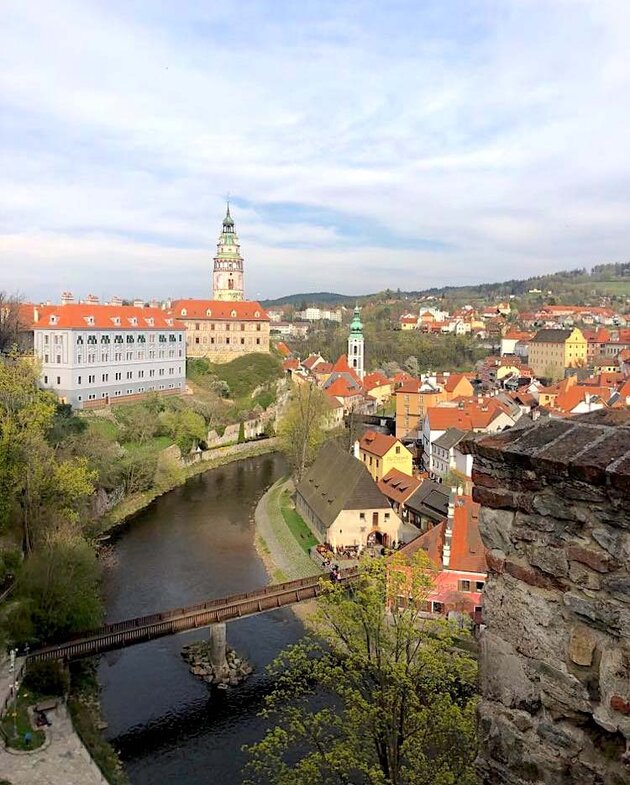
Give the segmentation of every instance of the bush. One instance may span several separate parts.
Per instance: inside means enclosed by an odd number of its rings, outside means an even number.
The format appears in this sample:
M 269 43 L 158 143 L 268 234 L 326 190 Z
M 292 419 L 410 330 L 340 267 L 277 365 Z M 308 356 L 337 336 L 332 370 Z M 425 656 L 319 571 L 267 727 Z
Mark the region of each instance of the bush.
M 28 665 L 25 676 L 23 686 L 32 691 L 42 695 L 64 696 L 68 692 L 69 686 L 69 677 L 68 673 L 61 663 L 57 661 L 34 661 Z

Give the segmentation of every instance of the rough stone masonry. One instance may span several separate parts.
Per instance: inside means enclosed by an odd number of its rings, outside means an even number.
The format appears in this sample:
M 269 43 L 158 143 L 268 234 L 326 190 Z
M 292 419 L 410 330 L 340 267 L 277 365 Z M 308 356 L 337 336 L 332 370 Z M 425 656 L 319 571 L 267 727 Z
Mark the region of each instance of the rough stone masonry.
M 489 576 L 484 595 L 484 621 L 487 627 L 482 635 L 480 673 L 482 695 L 479 708 L 480 749 L 477 764 L 484 785 L 628 785 L 630 781 L 630 411 L 608 410 L 566 419 L 539 420 L 534 426 L 468 440 L 465 449 L 475 455 L 474 498 L 481 504 L 480 529 L 488 554 Z

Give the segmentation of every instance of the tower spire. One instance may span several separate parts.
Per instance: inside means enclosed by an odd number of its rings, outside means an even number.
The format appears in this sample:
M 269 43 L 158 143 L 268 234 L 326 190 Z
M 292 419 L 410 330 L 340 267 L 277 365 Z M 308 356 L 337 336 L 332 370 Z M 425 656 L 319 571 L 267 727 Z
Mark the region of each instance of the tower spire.
M 240 254 L 239 240 L 235 230 L 234 221 L 230 212 L 229 195 L 226 200 L 226 213 L 222 223 L 222 228 L 219 236 L 213 270 L 213 295 L 215 299 L 222 300 L 239 301 L 244 299 L 243 270 L 243 260 Z

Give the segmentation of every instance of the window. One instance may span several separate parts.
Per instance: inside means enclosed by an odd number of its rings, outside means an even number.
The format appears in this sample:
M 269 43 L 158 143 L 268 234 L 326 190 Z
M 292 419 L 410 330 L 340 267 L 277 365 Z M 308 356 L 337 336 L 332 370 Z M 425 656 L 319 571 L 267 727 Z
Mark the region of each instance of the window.
M 127 380 L 129 380 L 133 378 L 133 372 L 131 371 L 127 371 L 126 376 Z
M 198 344 L 200 343 L 200 339 L 197 335 L 195 338 L 195 344 L 199 345 Z
M 95 375 L 88 375 L 88 383 L 95 383 Z
M 475 589 L 478 593 L 479 592 L 483 591 L 485 585 L 485 581 L 476 581 L 475 584 Z
M 359 515 L 360 520 L 365 520 L 366 516 L 367 515 L 363 512 L 362 511 Z
M 44 361 L 47 365 L 49 362 L 49 356 L 50 355 L 46 354 L 44 356 Z
M 241 331 L 244 331 L 245 329 L 245 324 L 243 323 L 241 323 L 240 326 Z
M 44 384 L 48 384 L 48 377 L 46 374 L 44 377 Z
M 56 358 L 56 360 L 57 364 L 61 364 L 62 360 L 62 359 L 61 355 L 57 355 Z
M 77 383 L 79 386 L 82 382 L 82 377 L 80 376 L 79 375 L 77 379 Z
M 384 517 L 385 521 L 388 521 L 390 518 L 390 513 L 386 512 L 385 514 L 384 512 Z
M 56 377 L 57 381 L 56 380 L 57 385 L 60 385 L 61 383 L 61 377 L 58 376 Z
M 200 327 L 200 324 L 199 323 L 195 323 L 195 330 L 198 331 L 199 331 Z
M 116 372 L 115 375 L 115 379 L 116 381 L 120 381 L 122 377 L 122 373 L 120 372 Z
M 259 324 L 256 325 L 256 329 L 259 333 L 261 330 L 261 325 Z
M 103 382 L 107 382 L 108 380 L 108 374 L 106 373 L 104 374 L 102 374 L 102 380 Z
M 259 345 L 260 345 L 260 338 L 257 338 L 256 340 L 256 344 Z
M 440 602 L 433 601 L 432 604 L 432 612 L 437 614 L 441 614 L 443 611 L 443 604 Z
M 230 337 L 226 338 L 226 344 L 228 344 L 229 346 L 230 342 L 230 338 L 228 338 Z
M 244 345 L 245 344 L 245 340 L 246 339 L 242 338 L 240 340 L 241 345 Z
M 460 580 L 458 589 L 462 592 L 470 592 L 471 588 L 471 584 L 470 580 Z
M 395 451 L 397 455 L 399 455 L 401 451 L 401 450 L 400 446 L 396 446 Z

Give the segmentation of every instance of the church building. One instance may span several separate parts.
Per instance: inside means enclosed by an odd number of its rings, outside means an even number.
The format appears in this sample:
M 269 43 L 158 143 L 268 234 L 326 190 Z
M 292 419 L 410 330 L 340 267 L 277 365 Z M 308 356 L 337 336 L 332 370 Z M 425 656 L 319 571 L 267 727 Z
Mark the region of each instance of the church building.
M 238 238 L 228 204 L 217 246 L 217 251 L 213 261 L 213 300 L 192 299 L 172 301 L 172 315 L 186 327 L 186 348 L 188 357 L 203 357 L 214 363 L 228 362 L 240 355 L 257 352 L 269 353 L 269 316 L 258 302 L 244 300 L 244 264 Z

